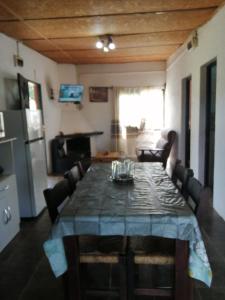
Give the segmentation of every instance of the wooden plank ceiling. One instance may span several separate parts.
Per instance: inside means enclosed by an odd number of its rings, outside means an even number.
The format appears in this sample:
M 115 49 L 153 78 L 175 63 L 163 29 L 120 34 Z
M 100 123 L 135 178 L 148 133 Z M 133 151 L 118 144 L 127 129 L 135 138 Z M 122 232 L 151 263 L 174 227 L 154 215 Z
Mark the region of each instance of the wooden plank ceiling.
M 156 61 L 165 60 L 179 47 L 194 30 L 211 18 L 217 8 L 225 2 L 223 0 L 110 0 L 15 0 L 0 1 L 0 31 L 22 42 L 28 46 L 59 63 L 89 64 L 96 63 L 114 63 Z M 95 45 L 98 38 L 107 35 L 112 35 L 116 49 L 106 53 L 96 48 Z

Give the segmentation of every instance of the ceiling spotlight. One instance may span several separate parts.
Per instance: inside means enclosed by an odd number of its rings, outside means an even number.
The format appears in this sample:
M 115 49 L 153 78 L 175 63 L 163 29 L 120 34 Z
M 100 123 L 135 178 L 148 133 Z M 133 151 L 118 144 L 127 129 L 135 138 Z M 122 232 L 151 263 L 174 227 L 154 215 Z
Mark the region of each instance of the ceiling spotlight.
M 104 52 L 109 52 L 109 48 L 106 46 L 104 46 L 103 49 Z
M 113 41 L 111 36 L 109 36 L 108 39 L 108 45 L 109 49 L 114 50 L 116 47 Z
M 109 52 L 110 50 L 114 50 L 116 47 L 115 43 L 113 42 L 112 37 L 111 35 L 107 35 L 99 37 L 98 36 L 98 41 L 96 43 L 96 48 L 104 50 L 102 51 L 104 52 Z
M 96 43 L 96 48 L 100 49 L 103 48 L 104 44 L 105 43 L 101 40 L 98 40 Z

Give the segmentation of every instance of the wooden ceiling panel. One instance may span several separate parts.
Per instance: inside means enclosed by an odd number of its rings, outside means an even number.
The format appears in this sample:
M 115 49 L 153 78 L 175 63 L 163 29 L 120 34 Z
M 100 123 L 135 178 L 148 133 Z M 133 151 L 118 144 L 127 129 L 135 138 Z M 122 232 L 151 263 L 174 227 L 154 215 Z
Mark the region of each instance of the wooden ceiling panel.
M 91 50 L 79 50 L 65 51 L 63 53 L 58 51 L 44 51 L 41 53 L 48 57 L 55 58 L 63 58 L 65 53 L 69 58 L 70 56 L 72 60 L 77 59 L 107 59 L 119 57 L 124 57 L 126 58 L 127 56 L 132 57 L 146 56 L 157 55 L 170 55 L 177 49 L 177 45 L 172 45 L 170 46 L 159 46 L 140 48 L 121 49 L 117 49 L 117 51 L 111 51 L 107 53 L 97 50 L 99 49 Z
M 51 51 L 43 51 L 39 53 L 44 54 L 42 55 L 46 56 L 52 59 L 58 61 L 56 60 L 65 59 L 67 61 L 72 59 L 72 56 L 68 55 L 68 54 L 61 51 L 53 50 Z
M 152 12 L 184 10 L 189 9 L 195 9 L 219 6 L 223 1 L 223 0 L 172 0 L 134 0 L 81 0 L 31 0 L 7 0 L 7 4 L 5 1 L 0 1 L 2 3 L 14 11 L 24 19 L 37 19 L 70 17 L 98 15 L 126 14 Z
M 29 25 L 49 38 L 74 37 L 97 36 L 107 34 L 114 34 L 147 33 L 151 32 L 170 31 L 176 30 L 178 28 L 181 30 L 186 30 L 195 28 L 206 21 L 212 14 L 214 10 L 208 9 L 209 10 L 194 11 L 190 11 L 179 13 L 166 13 L 161 15 L 151 14 L 142 15 L 114 16 L 71 19 L 50 20 L 34 21 L 27 21 Z M 30 35 L 26 38 L 32 38 Z
M 115 42 L 117 49 L 121 48 L 140 47 L 144 47 L 160 45 L 170 45 L 177 44 L 181 45 L 191 32 L 187 30 L 188 31 L 165 32 L 145 34 L 131 35 L 117 36 L 113 36 L 113 41 Z M 45 51 L 52 50 L 56 47 L 65 50 L 88 49 L 95 49 L 95 45 L 98 38 L 94 37 L 88 37 L 84 38 L 59 39 L 43 40 L 24 40 L 24 43 L 28 46 L 38 51 Z
M 5 20 L 14 20 L 17 18 L 13 16 L 8 10 L 3 7 L 1 7 L 1 2 L 0 5 L 0 21 Z
M 225 2 L 225 0 L 122 0 L 17 0 L 0 1 L 0 31 L 20 41 L 57 62 L 72 63 L 114 63 L 163 60 L 168 58 L 187 38 L 193 31 L 210 19 L 218 6 Z M 116 50 L 105 53 L 95 48 L 97 38 L 111 34 L 116 45 Z
M 16 21 L 14 22 L 8 22 L 2 21 L 4 22 L 0 22 L 0 32 L 5 33 L 5 34 L 18 40 L 22 40 L 24 36 L 25 37 L 32 37 L 32 39 L 39 39 L 44 37 L 33 30 L 23 22 Z
M 44 20 L 26 21 L 26 23 L 29 27 L 34 29 L 34 33 L 28 30 L 24 30 L 24 25 L 20 22 L 0 22 L 0 30 L 12 36 L 14 32 L 19 39 L 38 39 L 36 32 L 38 32 L 48 38 L 60 38 L 94 36 L 109 34 L 126 34 L 159 32 L 163 31 L 188 30 L 194 29 L 209 19 L 212 15 L 214 11 L 213 9 L 208 9 L 206 10 L 190 11 L 160 14 L 161 15 L 153 14 L 137 15 L 117 16 L 99 17 L 52 20 Z M 21 28 L 22 25 L 23 31 Z
M 78 49 L 96 49 L 95 45 L 98 38 L 94 37 L 88 37 L 82 38 L 75 38 L 63 39 L 65 38 L 58 39 L 42 40 L 24 40 L 23 42 L 28 46 L 39 51 L 45 51 L 52 50 L 52 44 L 54 44 L 56 48 L 57 47 L 65 50 Z
M 123 63 L 142 62 L 161 61 L 163 61 L 167 59 L 168 55 L 166 54 L 160 55 L 157 54 L 153 55 L 143 56 L 133 57 L 135 56 L 128 57 L 130 56 L 123 57 L 103 58 L 74 58 L 72 61 L 71 59 L 70 63 L 77 64 L 106 64 Z M 61 58 L 59 59 L 55 58 L 53 60 L 59 63 L 69 63 L 69 61 L 66 59 Z
M 77 50 L 65 51 L 67 54 L 73 58 L 76 57 L 85 57 L 90 58 L 94 57 L 107 58 L 119 56 L 119 57 L 134 56 L 144 55 L 146 56 L 156 54 L 171 54 L 176 50 L 178 46 L 174 45 L 170 45 L 168 46 L 160 46 L 146 47 L 138 48 L 140 47 L 134 48 L 118 49 L 107 53 L 102 51 L 97 50 L 99 49 L 91 50 Z
M 50 40 L 46 39 L 38 39 L 36 40 L 23 40 L 23 44 L 24 44 L 29 47 L 37 51 L 46 51 L 50 50 L 63 49 L 57 46 L 57 42 L 56 44 L 55 41 Z
M 140 47 L 144 47 L 161 45 L 165 45 L 182 44 L 185 40 L 190 34 L 192 30 L 186 30 L 184 31 L 179 31 L 163 32 L 144 34 L 131 35 L 117 36 L 113 37 L 113 39 L 118 48 Z

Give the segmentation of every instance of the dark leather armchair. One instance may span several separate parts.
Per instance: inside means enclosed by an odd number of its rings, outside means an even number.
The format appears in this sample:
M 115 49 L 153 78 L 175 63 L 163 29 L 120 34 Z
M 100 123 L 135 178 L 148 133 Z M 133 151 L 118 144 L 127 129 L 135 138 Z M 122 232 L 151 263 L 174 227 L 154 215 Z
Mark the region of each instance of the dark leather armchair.
M 156 144 L 157 145 L 153 148 L 149 147 L 137 147 L 136 152 L 138 161 L 141 162 L 162 162 L 164 169 L 166 166 L 167 160 L 169 156 L 172 146 L 176 138 L 176 132 L 172 130 L 168 130 L 166 129 L 161 132 L 161 137 Z
M 52 167 L 52 172 L 58 174 L 62 174 L 69 170 L 73 167 L 74 163 L 74 159 L 70 156 L 69 156 L 65 153 L 64 146 L 65 141 L 63 137 L 59 137 L 54 139 L 51 141 L 51 147 Z

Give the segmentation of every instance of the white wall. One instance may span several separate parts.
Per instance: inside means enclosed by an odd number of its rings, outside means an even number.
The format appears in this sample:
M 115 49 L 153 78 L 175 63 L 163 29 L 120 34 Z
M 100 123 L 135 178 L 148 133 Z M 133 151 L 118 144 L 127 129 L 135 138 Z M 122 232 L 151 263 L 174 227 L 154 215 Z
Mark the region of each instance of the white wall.
M 225 203 L 224 199 L 225 191 L 225 186 L 224 182 L 225 174 L 225 160 L 223 159 L 225 151 L 225 143 L 224 134 L 225 120 L 224 116 L 225 108 L 225 57 L 224 53 L 225 45 L 225 37 L 224 33 L 225 23 L 225 6 L 210 21 L 198 30 L 199 43 L 198 47 L 188 52 L 185 46 L 178 50 L 176 54 L 172 56 L 168 62 L 167 69 L 166 109 L 166 125 L 175 129 L 179 134 L 179 141 L 178 154 L 182 159 L 184 156 L 182 145 L 181 127 L 182 125 L 181 114 L 182 106 L 181 83 L 182 79 L 190 75 L 192 76 L 191 129 L 191 166 L 194 170 L 196 178 L 199 176 L 199 140 L 200 130 L 199 126 L 200 106 L 200 67 L 215 58 L 217 59 L 216 115 L 215 153 L 214 180 L 214 207 L 225 220 Z
M 91 129 L 89 125 L 88 124 L 88 120 L 85 119 L 81 110 L 81 106 L 70 103 L 59 103 L 61 109 L 61 113 L 60 130 L 61 131 L 68 134 L 69 133 L 91 131 Z M 77 67 L 74 65 L 64 64 L 60 64 L 59 66 L 58 64 L 59 77 L 59 81 L 61 84 L 65 83 L 69 84 L 78 83 Z
M 92 139 L 92 151 L 94 156 L 95 151 L 105 151 L 111 149 L 111 135 L 110 128 L 113 115 L 113 110 L 112 89 L 109 89 L 109 101 L 106 103 L 94 103 L 89 101 L 89 87 L 99 86 L 100 87 L 117 87 L 159 86 L 163 86 L 165 82 L 165 63 L 159 62 L 154 62 L 150 63 L 138 63 L 122 64 L 106 65 L 108 64 L 100 65 L 82 65 L 78 66 L 79 82 L 84 85 L 85 89 L 83 100 L 83 109 L 80 111 L 86 121 L 91 131 L 104 131 L 103 135 L 93 138 Z
M 21 73 L 26 78 L 40 83 L 42 88 L 42 96 L 45 125 L 45 130 L 47 150 L 48 169 L 51 169 L 49 150 L 49 142 L 62 128 L 62 123 L 64 118 L 64 114 L 62 114 L 63 106 L 58 103 L 58 95 L 59 83 L 67 82 L 76 83 L 77 79 L 75 66 L 67 65 L 59 65 L 53 61 L 41 55 L 35 51 L 21 44 L 19 45 L 20 55 L 24 60 L 24 67 L 14 67 L 13 55 L 16 54 L 16 41 L 0 33 L 0 110 L 6 109 L 6 98 L 18 97 L 16 89 L 12 89 L 7 86 L 7 80 L 12 80 L 16 82 L 17 77 L 17 73 Z M 55 100 L 50 100 L 50 88 L 54 89 Z
M 96 151 L 111 150 L 111 134 L 110 130 L 112 115 L 112 90 L 109 91 L 109 101 L 106 103 L 89 103 L 89 86 L 105 86 L 109 87 L 114 86 L 162 86 L 165 82 L 165 63 L 158 62 L 110 65 L 84 65 L 77 67 L 73 65 L 65 64 L 60 65 L 29 48 L 21 44 L 19 45 L 20 55 L 24 60 L 24 67 L 14 67 L 13 56 L 16 52 L 16 41 L 0 33 L 0 110 L 6 109 L 6 98 L 10 99 L 15 92 L 7 87 L 6 80 L 13 79 L 16 83 L 17 73 L 21 73 L 25 77 L 40 83 L 42 87 L 42 95 L 46 134 L 47 155 L 48 169 L 51 170 L 50 149 L 50 140 L 61 131 L 65 133 L 99 131 L 104 131 L 103 135 L 98 136 L 91 138 L 92 155 L 95 155 Z M 59 88 L 59 83 L 80 83 L 85 85 L 84 98 L 82 104 L 83 108 L 73 104 L 63 104 L 58 102 Z M 50 99 L 50 89 L 54 90 L 54 100 Z M 76 73 L 78 68 L 79 76 Z
M 21 73 L 25 77 L 40 83 L 42 87 L 42 95 L 46 134 L 47 155 L 48 169 L 51 170 L 50 151 L 50 140 L 61 131 L 65 133 L 99 131 L 104 131 L 103 135 L 91 138 L 92 155 L 95 155 L 96 151 L 110 150 L 111 146 L 111 135 L 110 128 L 112 116 L 112 89 L 109 93 L 109 101 L 106 103 L 89 103 L 89 86 L 105 86 L 109 87 L 114 86 L 162 86 L 165 82 L 165 63 L 158 62 L 110 65 L 84 65 L 77 67 L 73 65 L 66 64 L 60 65 L 29 48 L 21 44 L 19 45 L 20 55 L 24 60 L 24 67 L 14 67 L 13 56 L 16 52 L 16 41 L 0 33 L 0 110 L 6 109 L 6 98 L 11 98 L 14 91 L 6 86 L 6 79 L 13 79 L 16 83 L 17 73 Z M 58 102 L 59 86 L 60 83 L 79 83 L 84 84 L 85 88 L 84 97 L 82 104 L 82 108 L 77 105 L 71 104 L 63 104 Z M 50 89 L 54 90 L 54 100 L 50 99 Z M 77 68 L 79 72 L 79 77 L 77 74 Z

